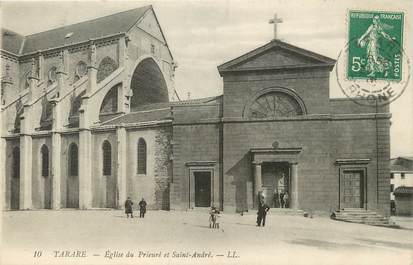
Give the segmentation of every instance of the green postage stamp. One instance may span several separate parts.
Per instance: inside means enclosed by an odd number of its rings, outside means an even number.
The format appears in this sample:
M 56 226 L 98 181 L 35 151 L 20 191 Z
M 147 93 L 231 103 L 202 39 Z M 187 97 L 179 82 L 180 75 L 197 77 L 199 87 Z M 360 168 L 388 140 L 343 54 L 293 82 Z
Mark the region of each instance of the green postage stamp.
M 347 70 L 347 76 L 348 80 L 365 79 L 393 81 L 398 82 L 402 80 L 403 38 L 403 23 L 404 17 L 403 13 L 395 12 L 363 11 L 349 11 L 349 36 Z

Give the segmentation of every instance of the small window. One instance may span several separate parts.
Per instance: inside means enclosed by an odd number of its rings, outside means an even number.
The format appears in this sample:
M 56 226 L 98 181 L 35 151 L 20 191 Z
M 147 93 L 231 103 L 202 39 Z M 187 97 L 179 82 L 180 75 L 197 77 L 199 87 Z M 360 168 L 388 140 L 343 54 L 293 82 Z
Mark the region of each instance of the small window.
M 401 173 L 401 179 L 405 179 L 405 173 Z
M 111 165 L 112 161 L 111 156 L 111 146 L 109 142 L 107 141 L 106 140 L 103 144 L 102 148 L 103 152 L 103 175 L 108 176 L 112 175 L 111 174 Z
M 41 149 L 42 167 L 42 176 L 44 177 L 48 177 L 49 175 L 49 151 L 47 146 L 45 145 L 43 145 Z
M 140 138 L 138 142 L 137 159 L 137 173 L 140 174 L 146 174 L 147 170 L 147 148 L 145 140 L 142 138 Z
M 391 179 L 394 179 L 394 173 L 391 173 L 390 176 Z
M 78 176 L 78 148 L 76 144 L 72 143 L 69 147 L 69 176 Z
M 155 52 L 155 45 L 153 44 L 151 44 L 151 53 L 154 54 Z
M 394 184 L 391 184 L 390 187 L 390 192 L 393 192 L 394 190 Z

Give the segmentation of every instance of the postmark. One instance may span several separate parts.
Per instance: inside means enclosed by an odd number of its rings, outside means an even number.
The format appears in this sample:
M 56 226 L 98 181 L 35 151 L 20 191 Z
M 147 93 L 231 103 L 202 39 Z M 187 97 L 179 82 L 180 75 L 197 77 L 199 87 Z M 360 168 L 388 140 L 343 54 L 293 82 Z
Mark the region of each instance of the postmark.
M 359 104 L 373 106 L 382 105 L 386 105 L 397 99 L 404 91 L 410 79 L 410 61 L 403 49 L 403 37 L 404 13 L 400 12 L 366 11 L 349 11 L 348 18 L 348 42 L 339 55 L 336 67 L 336 74 L 338 83 L 345 95 Z

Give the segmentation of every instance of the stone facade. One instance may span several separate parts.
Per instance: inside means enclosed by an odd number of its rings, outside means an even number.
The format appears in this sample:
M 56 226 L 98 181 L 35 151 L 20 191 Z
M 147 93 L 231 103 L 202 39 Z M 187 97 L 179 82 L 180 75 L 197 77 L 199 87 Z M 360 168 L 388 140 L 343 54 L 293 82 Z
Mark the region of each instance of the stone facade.
M 356 104 L 350 99 L 329 99 L 329 75 L 336 61 L 277 40 L 269 43 L 218 67 L 224 83 L 223 96 L 175 102 L 173 84 L 175 64 L 152 7 L 144 7 L 100 19 L 99 36 L 95 37 L 85 21 L 84 28 L 73 28 L 73 37 L 78 42 L 58 47 L 59 43 L 35 42 L 38 34 L 27 36 L 13 35 L 14 39 L 3 42 L 2 55 L 3 76 L 2 80 L 1 147 L 7 155 L 0 161 L 0 171 L 4 173 L 5 209 L 62 208 L 120 208 L 128 196 L 136 203 L 144 196 L 150 209 L 183 210 L 215 206 L 227 212 L 246 211 L 256 208 L 258 194 L 262 192 L 270 205 L 275 204 L 274 194 L 289 193 L 289 208 L 326 213 L 343 208 L 363 208 L 389 215 L 389 138 L 390 116 L 388 107 L 371 108 Z M 49 150 L 48 163 L 44 165 L 44 150 Z M 40 34 L 63 34 L 60 29 Z M 122 26 L 131 20 L 131 25 L 122 31 Z M 121 18 L 124 24 L 115 24 Z

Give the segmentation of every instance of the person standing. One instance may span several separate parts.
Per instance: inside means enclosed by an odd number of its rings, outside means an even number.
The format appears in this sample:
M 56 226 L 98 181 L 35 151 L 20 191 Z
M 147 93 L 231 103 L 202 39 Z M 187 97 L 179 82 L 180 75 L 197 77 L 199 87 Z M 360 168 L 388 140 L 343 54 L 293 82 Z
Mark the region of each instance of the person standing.
M 286 191 L 284 195 L 283 194 L 284 208 L 289 208 L 289 195 L 287 191 Z
M 261 203 L 263 204 L 259 204 L 258 208 L 257 219 L 257 226 L 261 226 L 262 223 L 263 228 L 265 225 L 267 212 L 268 212 L 270 208 L 266 203 Z
M 280 207 L 279 200 L 279 195 L 277 189 L 275 189 L 274 192 L 273 198 L 274 208 L 278 208 Z
M 285 204 L 284 199 L 284 194 L 285 196 L 284 190 L 281 190 L 279 194 L 280 202 L 280 207 L 283 208 L 284 208 Z
M 146 212 L 146 208 L 147 204 L 145 200 L 144 199 L 143 197 L 139 203 L 140 211 L 140 218 L 144 218 Z
M 133 203 L 130 197 L 127 197 L 127 200 L 125 202 L 125 212 L 127 216 L 128 219 L 129 217 L 130 214 L 131 218 L 133 218 L 133 210 L 132 205 L 133 207 Z

